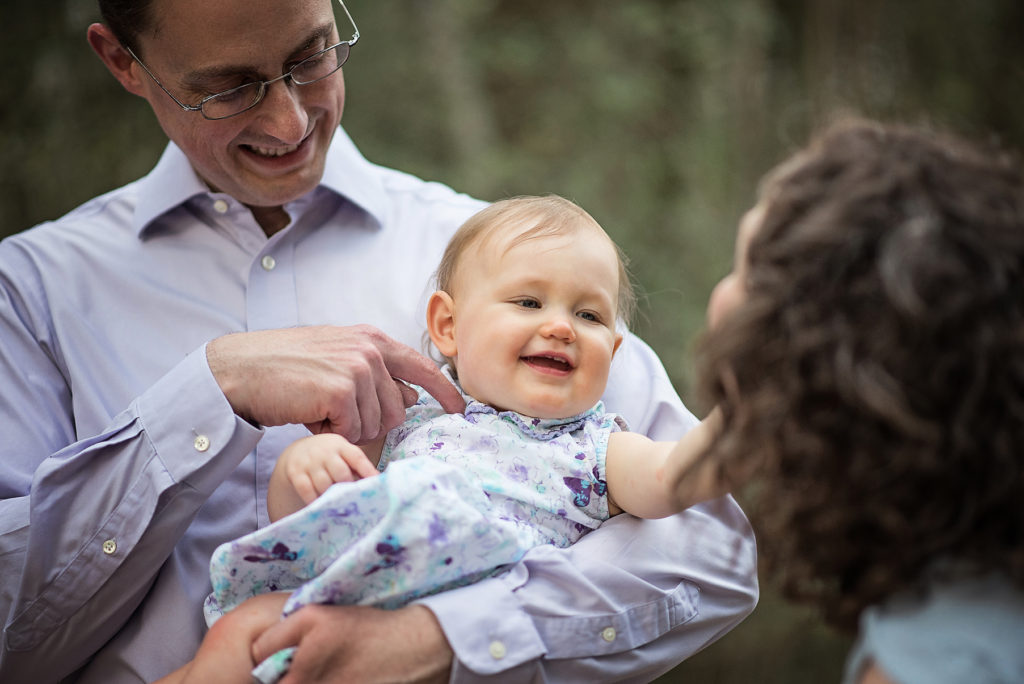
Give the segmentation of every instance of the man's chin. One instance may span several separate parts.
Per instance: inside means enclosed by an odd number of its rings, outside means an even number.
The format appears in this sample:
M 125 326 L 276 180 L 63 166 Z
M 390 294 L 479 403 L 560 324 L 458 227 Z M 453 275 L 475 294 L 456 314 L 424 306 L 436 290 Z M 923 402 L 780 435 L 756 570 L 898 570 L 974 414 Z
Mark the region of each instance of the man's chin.
M 261 207 L 266 208 L 278 207 L 302 198 L 312 191 L 319 185 L 322 175 L 322 169 L 319 173 L 306 169 L 302 174 L 293 174 L 280 178 L 260 178 L 249 184 L 248 187 L 240 188 L 240 194 L 252 201 L 246 201 L 237 196 L 235 197 L 251 208 Z

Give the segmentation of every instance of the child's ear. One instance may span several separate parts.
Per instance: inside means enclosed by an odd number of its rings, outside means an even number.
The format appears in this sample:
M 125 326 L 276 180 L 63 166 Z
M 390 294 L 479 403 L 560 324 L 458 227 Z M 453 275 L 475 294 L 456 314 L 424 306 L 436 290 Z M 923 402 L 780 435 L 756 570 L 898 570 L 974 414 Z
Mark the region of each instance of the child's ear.
M 457 346 L 455 340 L 454 302 L 452 298 L 447 292 L 439 290 L 432 294 L 427 305 L 427 329 L 433 343 L 444 357 L 455 358 L 457 351 Z
M 613 345 L 613 349 L 612 356 L 614 359 L 614 356 L 623 341 L 624 337 L 621 333 L 615 332 L 615 340 Z

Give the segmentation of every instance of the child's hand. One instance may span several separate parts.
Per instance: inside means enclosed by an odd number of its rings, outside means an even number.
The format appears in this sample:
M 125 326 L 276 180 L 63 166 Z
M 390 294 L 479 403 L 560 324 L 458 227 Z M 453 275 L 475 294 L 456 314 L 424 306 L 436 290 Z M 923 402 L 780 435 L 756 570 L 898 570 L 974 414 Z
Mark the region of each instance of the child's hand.
M 324 433 L 298 440 L 284 450 L 278 460 L 270 480 L 268 494 L 268 511 L 272 520 L 276 520 L 301 508 L 321 495 L 333 484 L 377 475 L 378 471 L 363 450 L 342 437 L 332 433 Z

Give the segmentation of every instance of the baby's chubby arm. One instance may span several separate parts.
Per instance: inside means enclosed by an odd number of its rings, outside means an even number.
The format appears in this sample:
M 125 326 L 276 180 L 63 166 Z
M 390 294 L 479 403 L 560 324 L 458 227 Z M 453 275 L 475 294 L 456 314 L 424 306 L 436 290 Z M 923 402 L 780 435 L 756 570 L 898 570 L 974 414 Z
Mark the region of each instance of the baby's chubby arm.
M 321 495 L 333 484 L 376 476 L 378 472 L 376 466 L 379 461 L 384 441 L 384 436 L 367 445 L 357 446 L 335 433 L 322 433 L 294 441 L 284 450 L 278 459 L 268 485 L 267 503 L 270 520 L 275 521 L 300 509 Z
M 701 457 L 710 445 L 721 422 L 720 415 L 716 410 L 676 442 L 656 442 L 641 434 L 630 432 L 618 432 L 610 434 L 606 458 L 606 478 L 609 494 L 609 507 L 612 515 L 624 512 L 643 518 L 662 518 L 679 512 L 697 503 L 724 495 L 730 488 L 720 479 L 714 462 Z

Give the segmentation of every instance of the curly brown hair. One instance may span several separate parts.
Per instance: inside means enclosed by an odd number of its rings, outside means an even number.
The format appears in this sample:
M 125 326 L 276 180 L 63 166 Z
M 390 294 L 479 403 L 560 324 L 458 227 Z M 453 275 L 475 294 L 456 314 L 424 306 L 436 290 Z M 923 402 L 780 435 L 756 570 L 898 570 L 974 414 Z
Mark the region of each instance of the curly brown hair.
M 725 427 L 710 452 L 730 478 L 750 477 L 748 506 L 759 531 L 763 565 L 790 598 L 818 604 L 831 624 L 849 631 L 863 608 L 897 592 L 920 587 L 934 574 L 1002 571 L 1024 587 L 1024 177 L 1014 156 L 925 129 L 857 121 L 832 127 L 767 177 L 762 189 L 763 220 L 749 244 L 744 303 L 703 339 L 699 349 L 699 388 L 703 399 L 722 408 Z

